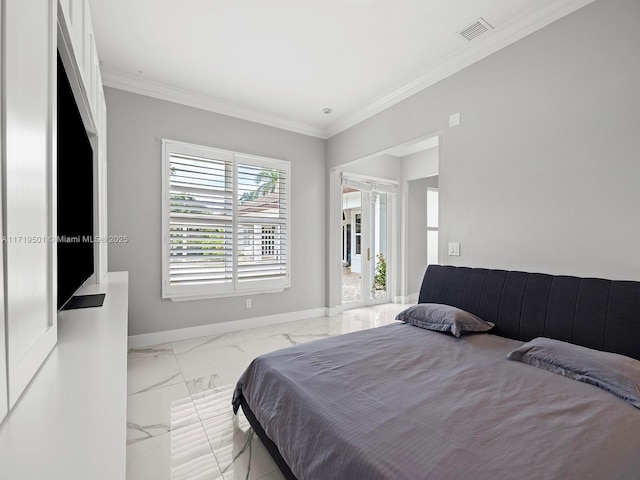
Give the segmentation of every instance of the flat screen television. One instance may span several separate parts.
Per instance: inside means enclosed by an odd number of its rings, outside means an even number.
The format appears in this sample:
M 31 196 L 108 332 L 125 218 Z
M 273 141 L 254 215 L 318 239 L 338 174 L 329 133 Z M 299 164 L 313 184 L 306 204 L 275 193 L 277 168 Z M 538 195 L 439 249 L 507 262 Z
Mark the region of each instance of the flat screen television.
M 57 293 L 57 309 L 61 310 L 94 272 L 93 213 L 93 151 L 61 59 L 58 53 L 57 78 Z

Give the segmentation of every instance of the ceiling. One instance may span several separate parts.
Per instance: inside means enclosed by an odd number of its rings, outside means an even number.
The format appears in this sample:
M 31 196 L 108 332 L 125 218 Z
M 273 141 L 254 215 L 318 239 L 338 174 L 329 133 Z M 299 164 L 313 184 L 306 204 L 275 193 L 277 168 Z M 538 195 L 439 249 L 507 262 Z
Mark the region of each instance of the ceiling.
M 105 85 L 182 103 L 326 139 L 594 0 L 156 0 L 89 0 L 96 41 Z M 456 34 L 479 18 L 486 20 L 493 28 L 470 42 Z M 334 111 L 328 115 L 323 112 L 326 107 Z

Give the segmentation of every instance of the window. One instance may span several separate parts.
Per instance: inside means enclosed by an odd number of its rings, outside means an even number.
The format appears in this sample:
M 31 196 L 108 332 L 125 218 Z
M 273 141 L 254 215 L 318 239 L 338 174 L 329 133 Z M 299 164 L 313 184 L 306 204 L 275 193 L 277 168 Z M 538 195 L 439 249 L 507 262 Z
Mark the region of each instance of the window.
M 439 226 L 438 212 L 439 194 L 437 189 L 431 188 L 427 188 L 427 264 L 438 264 L 438 224 Z
M 277 236 L 277 226 L 269 227 L 266 226 L 262 228 L 261 236 L 262 238 L 262 255 L 270 257 L 276 255 L 276 247 L 275 249 Z
M 182 299 L 216 297 L 279 291 L 290 286 L 289 257 L 289 162 L 178 142 L 163 140 L 163 298 Z

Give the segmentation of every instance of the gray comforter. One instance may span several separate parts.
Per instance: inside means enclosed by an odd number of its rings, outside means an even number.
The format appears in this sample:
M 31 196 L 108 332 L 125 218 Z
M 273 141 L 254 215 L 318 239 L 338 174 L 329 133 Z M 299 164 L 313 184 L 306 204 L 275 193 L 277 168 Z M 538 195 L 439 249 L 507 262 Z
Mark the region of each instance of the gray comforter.
M 285 460 L 299 480 L 372 479 L 640 479 L 640 410 L 605 391 L 532 366 L 506 360 L 506 354 L 523 343 L 488 334 L 454 337 L 404 324 L 396 324 L 290 347 L 256 358 L 238 381 L 233 403 L 236 411 L 242 394 L 268 436 L 276 443 Z

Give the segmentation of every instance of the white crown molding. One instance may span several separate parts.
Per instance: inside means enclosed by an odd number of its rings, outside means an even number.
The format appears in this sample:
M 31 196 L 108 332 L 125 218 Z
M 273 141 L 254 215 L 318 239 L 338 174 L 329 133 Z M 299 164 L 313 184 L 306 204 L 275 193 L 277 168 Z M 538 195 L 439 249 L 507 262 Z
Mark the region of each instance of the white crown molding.
M 142 79 L 103 67 L 101 71 L 104 85 L 110 87 L 205 110 L 286 130 L 307 135 L 326 139 L 326 131 L 301 123 L 288 120 L 272 115 L 262 113 L 229 104 L 209 96 L 199 94 L 161 83 Z
M 563 2 L 554 1 L 548 2 L 542 9 L 538 5 L 534 5 L 512 21 L 489 32 L 475 42 L 467 44 L 463 43 L 457 51 L 447 57 L 416 79 L 392 91 L 367 107 L 336 122 L 325 133 L 325 138 L 330 138 L 400 102 L 469 66 L 526 36 L 583 7 L 596 0 L 570 0 Z
M 564 1 L 552 0 L 541 7 L 537 4 L 533 5 L 512 21 L 498 27 L 476 41 L 467 44 L 461 41 L 461 47 L 434 66 L 418 78 L 395 89 L 363 109 L 339 119 L 326 129 L 320 128 L 229 104 L 214 98 L 157 82 L 150 81 L 107 69 L 102 70 L 103 83 L 106 86 L 189 106 L 323 139 L 327 139 L 373 116 L 448 77 L 526 36 L 579 9 L 596 0 L 568 0 Z

